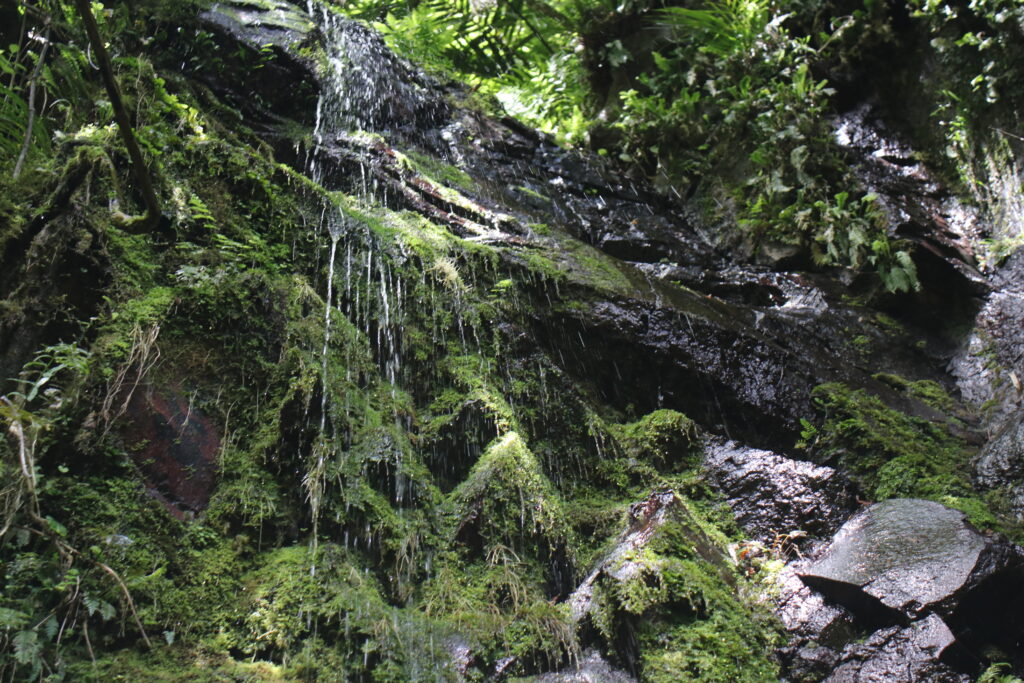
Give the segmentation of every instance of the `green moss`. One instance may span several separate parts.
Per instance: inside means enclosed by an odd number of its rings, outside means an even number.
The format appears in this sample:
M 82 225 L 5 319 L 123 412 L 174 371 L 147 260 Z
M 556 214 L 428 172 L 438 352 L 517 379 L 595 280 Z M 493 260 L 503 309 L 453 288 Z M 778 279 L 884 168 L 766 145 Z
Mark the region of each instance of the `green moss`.
M 613 426 L 612 431 L 628 456 L 649 463 L 661 471 L 678 471 L 692 468 L 699 464 L 699 460 L 702 454 L 702 446 L 695 423 L 684 415 L 676 411 L 662 409 L 654 412 L 633 423 Z
M 778 627 L 766 613 L 745 604 L 737 595 L 736 584 L 743 580 L 733 574 L 721 550 L 722 539 L 708 537 L 706 520 L 701 520 L 683 500 L 677 496 L 668 511 L 668 520 L 653 532 L 645 546 L 620 554 L 600 578 L 595 588 L 594 624 L 608 643 L 616 642 L 623 631 L 634 631 L 639 648 L 642 681 L 748 681 L 777 680 L 777 667 L 769 654 L 777 639 Z
M 812 395 L 822 419 L 820 425 L 809 431 L 811 453 L 819 460 L 836 463 L 849 472 L 870 499 L 879 500 L 895 497 L 913 497 L 930 499 L 963 511 L 976 526 L 1014 533 L 1013 529 L 971 485 L 970 462 L 975 450 L 964 439 L 952 433 L 948 426 L 913 417 L 890 408 L 877 396 L 835 382 L 817 387 Z M 934 401 L 934 407 L 948 406 L 949 396 L 933 383 L 911 382 L 892 376 L 883 376 L 884 381 Z
M 421 174 L 438 183 L 464 191 L 470 191 L 477 185 L 466 172 L 450 164 L 444 163 L 429 156 L 416 151 L 407 151 L 404 155 L 411 167 Z
M 470 528 L 485 548 L 503 545 L 521 552 L 535 552 L 537 543 L 543 543 L 550 552 L 566 546 L 570 533 L 564 522 L 561 498 L 541 469 L 537 459 L 516 432 L 508 432 L 494 441 L 475 464 L 465 481 L 452 492 L 452 501 L 458 522 L 456 533 L 466 533 Z
M 906 393 L 910 396 L 919 400 L 944 413 L 953 413 L 958 407 L 956 402 L 940 384 L 932 380 L 925 380 L 911 381 L 898 375 L 887 373 L 879 373 L 872 376 L 873 378 L 883 382 L 896 389 Z
M 182 680 L 183 672 L 188 671 L 188 680 L 197 683 L 215 683 L 240 680 L 273 683 L 282 683 L 301 680 L 286 673 L 283 667 L 267 662 L 240 662 L 226 655 L 213 652 L 201 647 L 166 646 L 161 641 L 154 651 L 141 652 L 133 650 L 117 651 L 100 655 L 96 662 L 83 661 L 71 663 L 67 668 L 68 679 L 84 681 L 152 681 L 156 683 L 174 683 Z

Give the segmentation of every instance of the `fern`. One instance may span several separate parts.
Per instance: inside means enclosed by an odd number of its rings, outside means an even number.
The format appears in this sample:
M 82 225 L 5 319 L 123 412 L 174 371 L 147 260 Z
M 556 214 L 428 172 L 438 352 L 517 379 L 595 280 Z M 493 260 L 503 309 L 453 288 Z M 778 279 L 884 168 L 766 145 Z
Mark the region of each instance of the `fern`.
M 770 23 L 771 13 L 767 0 L 718 0 L 699 10 L 677 7 L 664 8 L 661 13 L 661 24 L 667 28 L 688 34 L 697 34 L 702 44 L 702 50 L 718 57 L 727 57 L 738 52 L 748 52 Z
M 6 630 L 19 629 L 23 626 L 28 623 L 30 616 L 24 613 L 13 609 L 0 607 L 0 628 Z
M 4 78 L 0 80 L 0 156 L 13 159 L 20 151 L 25 135 L 29 111 L 27 102 L 18 89 L 9 85 L 11 81 L 17 81 L 24 73 L 23 66 L 12 61 L 6 51 L 0 51 L 0 73 Z M 45 151 L 48 146 L 48 137 L 43 127 L 37 122 L 31 141 L 30 152 Z
M 24 630 L 19 632 L 13 637 L 14 659 L 20 664 L 32 666 L 34 668 L 39 665 L 42 648 L 42 644 L 39 640 L 38 635 L 35 630 Z

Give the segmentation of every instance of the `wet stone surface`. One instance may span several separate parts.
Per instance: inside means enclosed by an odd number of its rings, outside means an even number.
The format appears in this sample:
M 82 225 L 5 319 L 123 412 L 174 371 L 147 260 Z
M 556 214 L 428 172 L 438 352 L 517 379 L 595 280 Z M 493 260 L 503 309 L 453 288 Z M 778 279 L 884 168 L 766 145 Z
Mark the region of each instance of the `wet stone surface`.
M 624 672 L 613 668 L 596 650 L 588 650 L 581 658 L 576 667 L 567 669 L 557 672 L 543 674 L 527 679 L 532 683 L 635 683 L 635 679 Z
M 1005 488 L 1009 494 L 1012 511 L 1020 520 L 1024 520 L 1024 412 L 1019 412 L 1007 420 L 998 434 L 987 443 L 978 455 L 975 462 L 975 481 L 981 487 L 988 489 Z
M 127 408 L 120 434 L 144 478 L 150 493 L 162 503 L 172 515 L 180 519 L 188 519 L 206 509 L 217 481 L 217 455 L 220 449 L 220 438 L 217 428 L 201 411 L 175 392 L 147 386 L 140 386 L 135 389 Z
M 947 604 L 976 580 L 975 571 L 989 542 L 967 523 L 963 514 L 934 502 L 909 499 L 892 499 L 874 505 L 851 518 L 839 531 L 821 558 L 800 574 L 806 583 L 871 619 L 897 621 L 901 618 L 915 618 L 922 610 Z
M 1024 316 L 1024 251 L 1017 251 L 992 278 L 993 289 L 975 318 L 973 329 L 960 349 L 950 362 L 949 371 L 956 379 L 965 401 L 980 409 L 981 415 L 991 433 L 996 433 L 1006 421 L 1021 409 L 1024 389 L 1024 329 L 1019 322 Z
M 778 592 L 773 600 L 775 612 L 791 637 L 791 645 L 795 643 L 803 644 L 812 641 L 822 646 L 841 648 L 855 636 L 857 631 L 854 616 L 842 606 L 829 602 L 819 593 L 811 589 L 801 581 L 798 573 L 810 562 L 801 560 L 784 566 L 777 578 L 776 584 Z
M 724 494 L 739 524 L 753 539 L 770 544 L 778 537 L 798 530 L 822 538 L 828 538 L 846 520 L 856 507 L 856 501 L 845 478 L 832 468 L 790 459 L 768 451 L 741 446 L 735 442 L 712 439 L 708 445 L 703 467 L 709 482 Z
M 260 45 L 272 45 L 286 47 L 292 47 L 304 41 L 309 33 L 314 29 L 314 24 L 306 14 L 294 5 L 284 0 L 235 0 L 231 1 L 214 3 L 208 11 L 202 13 L 201 18 L 206 21 L 221 28 L 246 41 Z
M 865 187 L 877 196 L 877 203 L 885 213 L 897 236 L 909 240 L 917 246 L 913 255 L 923 287 L 937 293 L 977 295 L 988 291 L 988 283 L 978 270 L 972 245 L 980 236 L 980 220 L 972 209 L 959 203 L 920 159 L 920 155 L 904 142 L 879 119 L 868 105 L 862 105 L 836 119 L 834 133 L 837 143 L 847 151 L 856 174 Z
M 956 659 L 956 641 L 950 630 L 938 616 L 931 615 L 904 628 L 892 627 L 877 631 L 864 642 L 847 646 L 840 655 L 838 665 L 825 680 L 829 683 L 967 683 L 972 677 L 955 670 L 944 662 L 943 658 Z

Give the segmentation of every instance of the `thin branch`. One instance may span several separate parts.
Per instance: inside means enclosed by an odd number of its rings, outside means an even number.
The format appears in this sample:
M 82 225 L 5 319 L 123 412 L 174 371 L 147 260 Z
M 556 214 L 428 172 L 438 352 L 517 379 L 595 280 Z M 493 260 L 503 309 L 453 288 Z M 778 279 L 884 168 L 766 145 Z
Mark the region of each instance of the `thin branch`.
M 34 130 L 36 115 L 36 109 L 35 104 L 38 79 L 50 45 L 50 26 L 48 24 L 43 40 L 43 45 L 29 80 L 30 85 L 28 103 L 28 118 L 24 140 L 21 150 L 13 171 L 13 178 L 18 179 L 29 151 Z
M 152 232 L 157 226 L 160 219 L 160 204 L 153 186 L 152 181 L 132 128 L 129 116 L 122 100 L 109 57 L 90 6 L 90 0 L 75 0 L 75 5 L 85 26 L 89 41 L 97 59 L 100 72 L 112 106 L 119 131 L 132 163 L 133 174 L 146 206 L 146 215 L 139 221 L 132 221 L 121 226 L 134 232 Z

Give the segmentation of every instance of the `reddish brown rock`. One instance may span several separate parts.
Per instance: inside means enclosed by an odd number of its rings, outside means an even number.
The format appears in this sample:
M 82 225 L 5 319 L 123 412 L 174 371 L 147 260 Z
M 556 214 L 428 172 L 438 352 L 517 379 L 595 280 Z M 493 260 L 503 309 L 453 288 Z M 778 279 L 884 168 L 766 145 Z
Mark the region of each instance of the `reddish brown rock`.
M 220 448 L 220 432 L 207 416 L 176 392 L 143 385 L 136 389 L 128 405 L 120 432 L 126 446 L 144 478 L 148 489 L 178 519 L 187 519 L 206 509 L 216 484 L 217 474 L 217 454 Z

